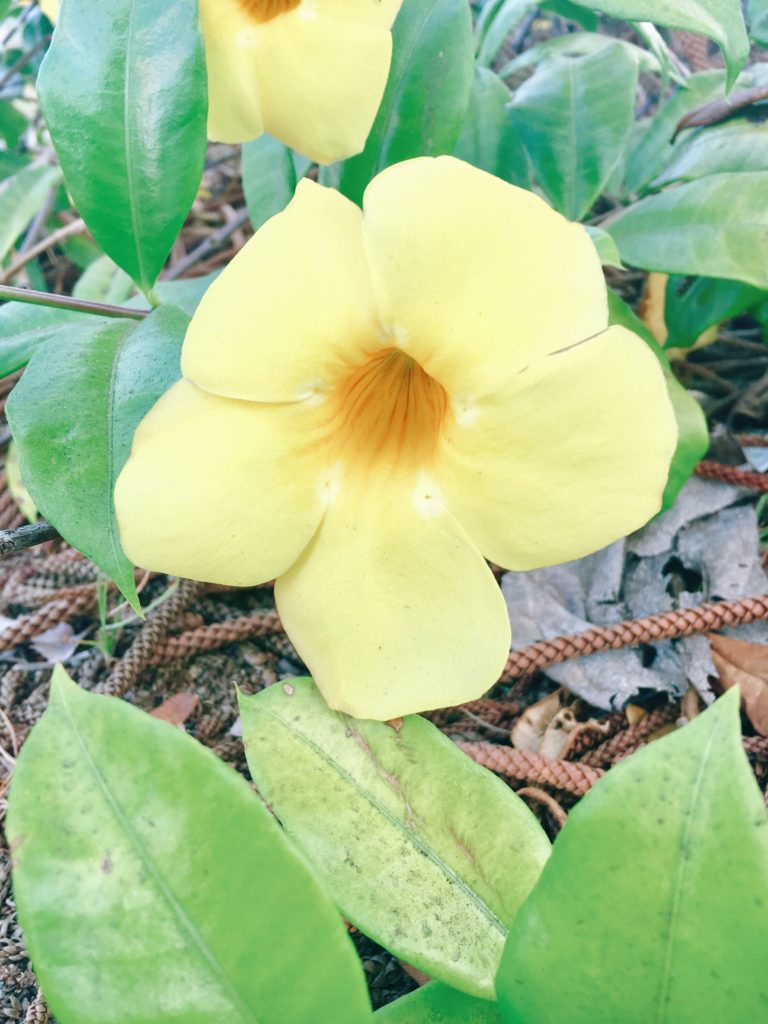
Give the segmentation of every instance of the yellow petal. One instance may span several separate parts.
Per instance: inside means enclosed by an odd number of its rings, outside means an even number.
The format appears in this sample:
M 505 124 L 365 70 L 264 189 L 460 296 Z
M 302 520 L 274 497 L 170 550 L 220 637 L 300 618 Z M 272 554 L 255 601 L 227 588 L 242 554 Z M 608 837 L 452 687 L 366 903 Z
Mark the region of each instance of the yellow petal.
M 298 562 L 276 584 L 277 603 L 287 631 L 331 707 L 362 717 L 382 720 L 435 707 L 457 704 L 479 696 L 497 680 L 507 657 L 510 637 L 508 616 L 498 586 L 480 554 L 454 519 L 437 503 L 427 481 L 381 479 L 342 481 L 317 534 Z
M 260 103 L 255 51 L 254 36 L 259 30 L 238 0 L 200 0 L 200 24 L 205 46 L 208 83 L 208 134 L 213 140 L 233 143 L 256 139 L 264 130 Z
M 360 209 L 336 192 L 307 180 L 300 182 L 295 197 L 285 211 L 268 221 L 207 291 L 189 327 L 182 354 L 183 374 L 202 388 L 220 395 L 269 402 L 292 401 L 326 389 L 345 368 L 347 358 L 358 359 L 362 343 L 381 334 L 362 247 Z
M 175 575 L 235 586 L 253 585 L 276 577 L 295 561 L 314 533 L 325 509 L 325 495 L 318 460 L 307 440 L 312 430 L 312 411 L 301 405 L 267 406 L 213 397 L 181 379 L 160 400 L 140 424 L 135 436 L 131 455 L 117 482 L 115 497 L 121 540 L 128 556 L 138 564 Z
M 266 131 L 313 160 L 325 164 L 352 156 L 362 150 L 381 102 L 389 71 L 392 47 L 391 34 L 385 26 L 330 15 L 305 4 L 267 24 L 258 36 L 256 59 L 263 118 Z
M 384 171 L 370 183 L 364 198 L 364 229 L 369 260 L 383 318 L 394 331 L 400 345 L 456 398 L 478 398 L 501 386 L 532 359 L 566 347 L 604 330 L 608 322 L 606 294 L 600 261 L 584 228 L 566 221 L 539 198 L 452 157 L 409 160 Z
M 581 557 L 639 528 L 658 511 L 678 433 L 660 365 L 643 341 L 618 325 L 583 344 L 534 362 L 501 392 L 479 401 L 450 424 L 438 471 L 439 483 L 447 505 L 488 558 L 507 568 L 525 570 Z

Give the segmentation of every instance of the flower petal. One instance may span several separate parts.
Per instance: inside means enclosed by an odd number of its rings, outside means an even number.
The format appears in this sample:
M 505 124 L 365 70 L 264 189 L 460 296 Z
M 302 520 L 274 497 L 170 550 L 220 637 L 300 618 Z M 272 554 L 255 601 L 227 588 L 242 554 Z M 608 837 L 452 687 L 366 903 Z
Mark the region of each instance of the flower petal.
M 259 93 L 255 41 L 259 28 L 237 0 L 200 0 L 200 24 L 205 46 L 208 83 L 208 133 L 210 138 L 218 141 L 234 143 L 255 139 L 264 132 Z
M 182 352 L 183 375 L 204 389 L 223 396 L 269 402 L 294 401 L 326 388 L 344 366 L 350 355 L 356 358 L 365 340 L 382 335 L 362 247 L 360 210 L 336 191 L 302 180 L 290 205 L 260 229 L 207 291 L 190 324 Z
M 598 549 L 642 526 L 658 511 L 678 433 L 660 364 L 645 344 L 627 329 L 615 326 L 583 344 L 534 362 L 501 392 L 480 401 L 450 424 L 439 463 L 438 480 L 446 503 L 486 557 L 509 569 L 526 570 L 578 558 Z
M 479 696 L 497 680 L 508 654 L 510 635 L 508 615 L 498 587 L 484 560 L 455 520 L 431 497 L 429 483 L 383 479 L 342 482 L 315 537 L 298 562 L 276 582 L 276 598 L 287 631 L 331 707 L 362 717 L 384 720 L 422 710 L 460 703 Z
M 388 77 L 392 48 L 391 35 L 386 25 L 339 17 L 304 5 L 266 24 L 258 35 L 257 54 L 258 76 L 265 130 L 318 163 L 326 164 L 352 156 L 363 149 L 380 104 Z
M 605 284 L 599 260 L 584 227 L 566 221 L 539 198 L 452 157 L 414 159 L 389 168 L 373 180 L 364 196 L 364 230 L 367 252 L 383 318 L 399 339 L 399 344 L 455 397 L 473 399 L 498 389 L 531 360 L 566 347 L 604 330 L 608 322 Z
M 326 500 L 319 458 L 311 445 L 313 410 L 301 405 L 257 405 L 212 396 L 181 379 L 159 401 L 137 428 L 130 457 L 116 484 L 115 497 L 121 540 L 128 556 L 138 564 L 162 572 L 222 584 L 246 586 L 264 582 L 285 571 L 303 551 L 322 518 Z

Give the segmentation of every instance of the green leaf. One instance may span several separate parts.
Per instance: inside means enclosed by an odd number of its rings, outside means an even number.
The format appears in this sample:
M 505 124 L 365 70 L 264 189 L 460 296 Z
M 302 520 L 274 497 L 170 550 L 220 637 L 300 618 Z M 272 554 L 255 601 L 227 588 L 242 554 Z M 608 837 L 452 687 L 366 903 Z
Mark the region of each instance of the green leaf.
M 469 101 L 474 69 L 471 13 L 466 0 L 405 0 L 393 27 L 393 58 L 388 82 L 380 108 L 363 152 L 340 165 L 339 190 L 359 204 L 368 182 L 385 167 L 409 158 L 450 154 L 458 139 Z
M 529 154 L 535 178 L 551 203 L 570 220 L 579 220 L 592 207 L 621 156 L 632 129 L 638 70 L 636 63 L 621 45 L 609 43 L 600 50 L 583 58 L 556 58 L 538 67 L 534 75 L 520 87 L 510 108 L 514 125 Z
M 698 461 L 704 457 L 709 445 L 709 434 L 705 416 L 699 404 L 674 376 L 667 355 L 644 323 L 616 293 L 609 289 L 608 296 L 610 323 L 624 326 L 642 338 L 659 359 L 666 379 L 668 394 L 676 416 L 678 431 L 678 442 L 671 462 L 669 474 L 662 500 L 662 512 L 670 507 L 691 475 Z
M 749 35 L 752 40 L 762 46 L 768 46 L 768 0 L 747 0 L 747 20 L 749 27 Z
M 740 280 L 760 288 L 768 288 L 768 173 L 747 172 L 732 174 L 717 174 L 673 188 L 640 201 L 603 225 L 615 239 L 623 261 L 633 266 L 676 274 L 717 277 Z
M 481 67 L 490 67 L 493 63 L 507 38 L 512 31 L 536 5 L 535 0 L 504 0 L 496 8 L 492 18 L 484 26 L 476 47 L 477 53 L 476 62 Z
M 667 283 L 664 310 L 665 322 L 669 332 L 666 348 L 682 348 L 692 346 L 702 333 L 712 326 L 735 316 L 752 306 L 768 298 L 766 291 L 741 282 L 708 278 L 697 278 L 693 280 L 672 276 Z
M 558 36 L 550 37 L 526 49 L 501 68 L 499 75 L 505 79 L 530 67 L 534 67 L 543 61 L 559 57 L 577 57 L 588 56 L 604 48 L 609 40 L 604 35 L 588 32 L 576 32 Z M 660 73 L 661 68 L 658 60 L 654 55 L 634 44 L 623 40 L 612 40 L 613 44 L 620 46 L 637 65 L 639 71 Z
M 540 4 L 541 8 L 568 20 L 574 21 L 590 32 L 595 32 L 599 24 L 599 17 L 593 12 L 586 9 L 581 5 L 570 0 L 548 0 Z
M 470 101 L 461 134 L 454 150 L 454 155 L 498 177 L 523 187 L 528 187 L 529 181 L 527 157 L 510 118 L 507 107 L 511 97 L 510 91 L 497 75 L 488 68 L 476 68 Z
M 69 0 L 63 5 L 54 38 L 39 75 L 38 86 L 45 116 L 74 201 L 102 249 L 137 282 L 144 293 L 150 291 L 190 208 L 201 179 L 205 151 L 207 106 L 205 58 L 198 26 L 197 0 L 168 0 L 160 5 L 153 0 Z
M 768 171 L 768 122 L 752 122 L 744 117 L 723 124 L 687 132 L 674 148 L 672 158 L 653 181 L 654 188 L 678 181 L 690 181 L 710 175 L 729 172 Z
M 703 104 L 723 94 L 725 82 L 724 72 L 717 70 L 694 74 L 688 79 L 685 88 L 678 89 L 647 124 L 644 132 L 639 134 L 636 142 L 629 151 L 625 181 L 625 188 L 628 193 L 636 192 L 649 183 L 670 160 L 674 152 L 672 140 L 678 123 L 683 116 Z
M 437 982 L 432 982 L 382 1008 L 375 1015 L 375 1024 L 442 1024 L 504 1024 L 496 1004 L 470 996 Z
M 189 318 L 175 307 L 162 307 L 137 326 L 134 321 L 113 320 L 90 332 L 65 336 L 37 351 L 7 404 L 10 427 L 19 446 L 23 478 L 41 514 L 57 528 L 64 538 L 110 575 L 137 612 L 140 608 L 134 582 L 133 567 L 121 549 L 113 499 L 114 483 L 129 454 L 135 428 L 152 405 L 179 376 L 179 353 Z
M 44 202 L 50 190 L 61 181 L 61 172 L 58 167 L 44 166 L 25 167 L 3 183 L 0 192 L 0 261 L 4 260 L 20 235 L 28 225 Z
M 582 0 L 583 6 L 609 15 L 613 17 L 633 21 L 650 21 L 660 25 L 704 35 L 716 42 L 722 51 L 728 74 L 728 89 L 733 84 L 739 71 L 747 60 L 749 47 L 741 6 L 741 0 Z
M 132 278 L 107 256 L 102 256 L 91 262 L 73 289 L 73 297 L 90 301 L 118 305 L 126 302 L 135 290 Z
M 591 238 L 603 266 L 611 266 L 619 269 L 623 269 L 623 265 L 621 261 L 619 252 L 613 239 L 605 230 L 595 226 L 587 225 L 586 229 Z
M 8 832 L 15 856 L 14 889 L 26 942 L 45 995 L 60 1024 L 101 1024 L 116 1020 L 140 1024 L 364 1024 L 372 1019 L 359 962 L 336 910 L 307 867 L 245 781 L 187 734 L 114 698 L 94 695 L 79 689 L 59 666 L 55 672 L 49 708 L 26 742 L 14 774 L 9 801 Z
M 768 815 L 741 745 L 738 691 L 734 688 L 690 724 L 641 750 L 612 769 L 571 812 L 538 884 L 514 921 L 496 983 L 506 1024 L 558 1021 L 575 1024 L 699 1024 L 706 1022 L 754 1022 L 768 1020 L 768 982 L 763 957 L 768 945 Z
M 8 100 L 0 100 L 0 136 L 5 142 L 9 150 L 15 149 L 28 124 L 27 118 Z
M 358 720 L 330 710 L 310 679 L 274 686 L 253 697 L 239 697 L 248 765 L 261 794 L 306 855 L 347 918 L 364 932 L 413 965 L 469 994 L 493 999 L 493 980 L 509 922 L 537 879 L 550 844 L 530 810 L 500 780 L 462 754 L 435 726 L 419 716 L 410 716 L 398 730 L 385 723 Z
M 241 167 L 243 190 L 250 219 L 255 232 L 269 218 L 282 211 L 292 198 L 297 184 L 297 178 L 292 151 L 282 143 L 268 135 L 263 136 L 242 146 Z
M 0 307 L 0 379 L 24 367 L 39 348 L 47 342 L 73 343 L 79 337 L 100 331 L 114 321 L 101 317 L 18 302 L 11 302 Z

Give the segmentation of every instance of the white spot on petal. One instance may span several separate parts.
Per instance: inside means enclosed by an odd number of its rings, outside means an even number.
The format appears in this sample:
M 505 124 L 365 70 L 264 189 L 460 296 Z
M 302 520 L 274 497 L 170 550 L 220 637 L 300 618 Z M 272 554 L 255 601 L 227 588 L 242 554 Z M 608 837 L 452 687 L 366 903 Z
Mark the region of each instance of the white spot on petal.
M 474 400 L 467 397 L 461 397 L 454 399 L 452 406 L 452 410 L 455 422 L 462 427 L 468 427 L 478 419 L 479 415 L 479 404 Z
M 435 518 L 443 514 L 445 510 L 443 497 L 435 481 L 424 472 L 420 472 L 417 478 L 412 497 L 414 507 L 419 515 L 425 518 Z

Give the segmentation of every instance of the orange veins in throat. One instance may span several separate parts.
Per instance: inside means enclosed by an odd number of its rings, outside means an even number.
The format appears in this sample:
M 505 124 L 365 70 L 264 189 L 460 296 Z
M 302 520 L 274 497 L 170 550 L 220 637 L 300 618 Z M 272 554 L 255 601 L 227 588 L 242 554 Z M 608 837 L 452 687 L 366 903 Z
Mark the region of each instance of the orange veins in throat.
M 329 426 L 333 444 L 338 446 L 340 457 L 367 467 L 380 464 L 400 469 L 411 470 L 429 466 L 435 457 L 448 405 L 447 393 L 416 361 L 396 348 L 385 348 L 374 353 L 362 364 L 351 370 L 331 393 L 330 418 Z
M 266 23 L 281 15 L 294 9 L 300 5 L 301 0 L 237 0 L 244 12 L 258 23 Z

